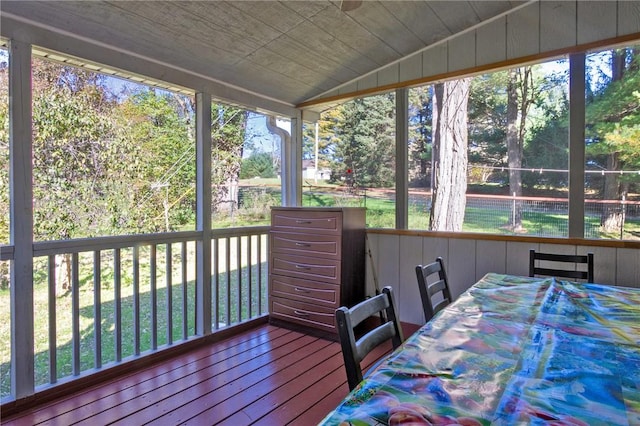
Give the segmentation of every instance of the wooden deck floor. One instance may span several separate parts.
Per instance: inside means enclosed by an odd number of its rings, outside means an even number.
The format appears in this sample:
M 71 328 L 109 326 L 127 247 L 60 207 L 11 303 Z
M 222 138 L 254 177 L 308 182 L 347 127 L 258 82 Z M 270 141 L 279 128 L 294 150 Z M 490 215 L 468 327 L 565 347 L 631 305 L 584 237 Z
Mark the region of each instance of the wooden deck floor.
M 315 425 L 342 400 L 348 392 L 341 351 L 339 343 L 317 338 L 294 331 L 265 324 L 235 336 L 140 370 L 128 375 L 27 411 L 1 422 L 5 426 L 45 424 L 50 425 L 69 425 L 76 424 L 96 426 L 109 424 L 130 425 L 156 424 L 161 425 L 189 424 L 194 425 L 287 425 Z M 371 364 L 384 353 L 378 351 L 363 363 Z

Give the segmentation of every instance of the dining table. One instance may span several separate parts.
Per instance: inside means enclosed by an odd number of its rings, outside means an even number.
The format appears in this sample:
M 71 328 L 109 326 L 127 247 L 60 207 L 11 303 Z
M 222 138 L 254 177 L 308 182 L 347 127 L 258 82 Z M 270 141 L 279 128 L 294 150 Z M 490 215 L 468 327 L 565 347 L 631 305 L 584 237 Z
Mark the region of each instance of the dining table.
M 640 288 L 574 282 L 550 278 L 526 277 L 494 273 L 488 273 L 411 336 L 385 359 L 322 420 L 321 425 L 447 425 L 640 425 Z

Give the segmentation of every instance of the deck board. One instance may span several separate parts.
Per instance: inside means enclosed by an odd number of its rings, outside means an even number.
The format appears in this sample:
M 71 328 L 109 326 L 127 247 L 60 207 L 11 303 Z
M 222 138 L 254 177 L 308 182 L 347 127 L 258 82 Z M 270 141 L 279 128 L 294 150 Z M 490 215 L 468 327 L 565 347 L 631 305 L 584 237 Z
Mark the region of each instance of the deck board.
M 348 392 L 341 351 L 339 343 L 268 324 L 264 324 L 239 334 L 134 372 L 43 405 L 30 408 L 9 419 L 2 419 L 2 424 L 8 426 L 35 425 L 39 424 L 56 425 L 148 424 L 161 425 L 185 424 L 194 425 L 256 425 L 315 424 L 334 408 Z M 363 365 L 371 365 L 388 347 L 364 359 Z M 410 327 L 407 332 L 416 330 Z

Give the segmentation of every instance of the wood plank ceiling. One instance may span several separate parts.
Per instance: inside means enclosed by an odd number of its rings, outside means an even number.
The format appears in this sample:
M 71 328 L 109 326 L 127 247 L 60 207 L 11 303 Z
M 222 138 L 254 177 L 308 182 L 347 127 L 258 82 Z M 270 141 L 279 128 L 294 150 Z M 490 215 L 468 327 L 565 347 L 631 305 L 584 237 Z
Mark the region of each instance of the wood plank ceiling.
M 299 104 L 475 25 L 520 5 L 522 1 L 380 1 L 366 0 L 353 11 L 341 12 L 340 0 L 290 1 L 12 1 L 3 0 L 0 4 L 2 14 L 50 29 L 58 29 L 146 58 L 182 69 L 255 94 L 291 105 Z

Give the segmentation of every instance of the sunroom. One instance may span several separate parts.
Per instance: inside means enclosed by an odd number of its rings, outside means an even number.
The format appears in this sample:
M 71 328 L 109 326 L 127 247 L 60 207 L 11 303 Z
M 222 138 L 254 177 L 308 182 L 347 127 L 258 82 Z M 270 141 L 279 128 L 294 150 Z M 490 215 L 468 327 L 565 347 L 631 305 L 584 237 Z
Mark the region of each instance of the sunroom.
M 272 208 L 365 208 L 362 245 L 356 270 L 363 287 L 359 298 L 375 295 L 385 284 L 393 287 L 401 322 L 411 331 L 425 324 L 414 267 L 443 256 L 454 300 L 488 273 L 528 276 L 530 249 L 569 254 L 593 253 L 596 284 L 640 288 L 640 192 L 639 103 L 640 1 L 315 1 L 140 2 L 0 2 L 1 187 L 0 269 L 2 417 L 23 424 L 36 422 L 28 413 L 90 388 L 149 368 L 208 347 L 230 361 L 243 344 L 280 338 L 293 346 L 285 364 L 293 365 L 315 348 L 323 378 L 303 387 L 271 385 L 286 396 L 261 411 L 257 407 L 270 393 L 240 393 L 226 416 L 210 417 L 218 403 L 184 399 L 180 409 L 162 408 L 163 400 L 148 400 L 132 409 L 147 416 L 99 417 L 107 408 L 38 417 L 43 422 L 207 423 L 317 424 L 348 392 L 342 365 L 326 368 L 321 357 L 340 360 L 339 346 L 270 324 L 270 292 Z M 446 182 L 448 154 L 461 150 L 439 142 L 438 118 L 464 110 L 463 174 Z M 295 398 L 314 401 L 287 412 Z M 242 389 L 250 388 L 258 378 L 252 377 Z M 256 409 L 254 417 L 238 414 Z

